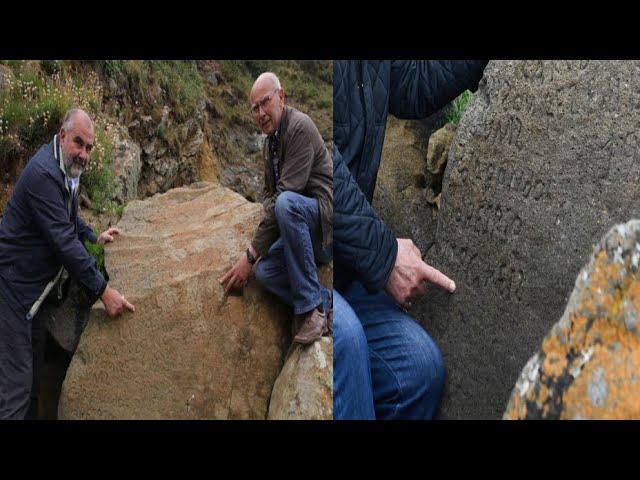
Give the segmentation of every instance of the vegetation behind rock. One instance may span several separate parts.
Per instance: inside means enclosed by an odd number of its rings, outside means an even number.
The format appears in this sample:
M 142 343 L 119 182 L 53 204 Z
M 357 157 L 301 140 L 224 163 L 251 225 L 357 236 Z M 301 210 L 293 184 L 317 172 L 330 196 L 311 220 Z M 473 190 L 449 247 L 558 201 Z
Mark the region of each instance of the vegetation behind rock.
M 248 112 L 248 95 L 254 79 L 265 70 L 274 71 L 280 78 L 289 104 L 311 114 L 325 139 L 332 141 L 332 61 L 236 61 L 226 60 L 182 61 L 130 60 L 62 61 L 38 61 L 0 61 L 0 209 L 4 210 L 13 186 L 29 158 L 58 131 L 65 112 L 75 106 L 85 109 L 96 121 L 96 146 L 88 169 L 82 177 L 83 190 L 93 211 L 111 218 L 121 213 L 124 201 L 118 193 L 118 173 L 114 163 L 118 143 L 129 139 L 142 147 L 137 196 L 141 198 L 200 180 L 216 180 L 253 200 L 258 200 L 262 168 L 259 150 L 262 139 Z

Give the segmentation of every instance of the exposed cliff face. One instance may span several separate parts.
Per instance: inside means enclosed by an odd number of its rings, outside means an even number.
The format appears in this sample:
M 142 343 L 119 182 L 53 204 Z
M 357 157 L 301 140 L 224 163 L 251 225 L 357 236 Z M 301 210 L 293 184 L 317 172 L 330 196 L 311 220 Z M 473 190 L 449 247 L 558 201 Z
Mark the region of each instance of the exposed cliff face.
M 203 61 L 94 61 L 90 62 L 32 61 L 0 62 L 0 210 L 3 210 L 13 186 L 26 162 L 42 143 L 47 143 L 60 126 L 64 112 L 73 105 L 83 107 L 96 119 L 97 141 L 101 148 L 92 155 L 91 170 L 83 176 L 82 185 L 94 211 L 103 214 L 112 212 L 132 198 L 141 198 L 201 180 L 220 182 L 252 201 L 259 201 L 262 187 L 262 161 L 260 155 L 263 137 L 248 112 L 248 98 L 252 82 L 258 74 L 267 69 L 279 75 L 289 103 L 311 114 L 328 143 L 332 140 L 331 61 Z M 116 165 L 127 166 L 126 176 Z

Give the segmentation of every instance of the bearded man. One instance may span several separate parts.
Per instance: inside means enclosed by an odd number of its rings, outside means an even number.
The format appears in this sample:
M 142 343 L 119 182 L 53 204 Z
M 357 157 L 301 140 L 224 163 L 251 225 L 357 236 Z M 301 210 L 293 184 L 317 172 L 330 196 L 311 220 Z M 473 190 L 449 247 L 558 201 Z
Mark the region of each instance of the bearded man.
M 41 147 L 24 168 L 9 200 L 0 223 L 0 419 L 14 419 L 35 418 L 43 357 L 46 322 L 46 308 L 40 308 L 50 294 L 54 293 L 65 273 L 81 285 L 94 300 L 101 299 L 109 316 L 117 316 L 126 309 L 134 312 L 135 308 L 118 292 L 109 286 L 82 242 L 103 243 L 112 241 L 119 232 L 114 226 L 97 237 L 78 214 L 78 195 L 80 176 L 87 167 L 95 139 L 93 123 L 87 113 L 79 109 L 72 109 L 65 115 L 61 129 L 51 142 Z

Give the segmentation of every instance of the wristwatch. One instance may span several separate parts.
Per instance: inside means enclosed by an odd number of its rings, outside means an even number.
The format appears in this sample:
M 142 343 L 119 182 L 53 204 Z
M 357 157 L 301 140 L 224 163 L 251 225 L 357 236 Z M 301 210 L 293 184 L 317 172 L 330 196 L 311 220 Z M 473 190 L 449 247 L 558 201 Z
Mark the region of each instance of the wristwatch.
M 249 248 L 247 248 L 246 252 L 247 258 L 248 260 L 251 265 L 254 265 L 256 261 L 255 257 L 251 254 L 251 252 Z

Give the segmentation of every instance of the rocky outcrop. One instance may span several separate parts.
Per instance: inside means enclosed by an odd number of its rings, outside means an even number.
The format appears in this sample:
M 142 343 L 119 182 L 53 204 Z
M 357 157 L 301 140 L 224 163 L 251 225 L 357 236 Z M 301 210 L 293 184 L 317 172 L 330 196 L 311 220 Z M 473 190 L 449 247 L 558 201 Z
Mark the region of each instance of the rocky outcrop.
M 426 261 L 457 281 L 457 291 L 452 296 L 433 288 L 424 300 L 414 304 L 412 311 L 441 347 L 447 369 L 447 382 L 440 412 L 442 418 L 501 418 L 520 370 L 565 309 L 575 276 L 588 259 L 593 245 L 612 225 L 633 217 L 640 209 L 640 138 L 637 126 L 640 121 L 640 78 L 637 74 L 640 63 L 631 61 L 491 61 L 459 124 L 444 176 L 435 245 L 427 254 Z
M 131 202 L 118 225 L 124 233 L 105 248 L 105 261 L 111 278 L 110 283 L 136 305 L 136 311 L 114 319 L 107 318 L 100 301 L 95 305 L 66 375 L 59 404 L 59 418 L 115 418 L 126 419 L 149 418 L 265 418 L 271 392 L 289 345 L 290 312 L 250 280 L 240 296 L 225 295 L 218 281 L 235 258 L 242 253 L 262 215 L 261 207 L 218 185 L 198 183 L 186 188 L 178 188 L 146 200 Z
M 160 192 L 164 192 L 174 187 L 192 183 L 200 179 L 198 170 L 200 157 L 208 152 L 203 152 L 205 140 L 205 136 L 202 129 L 205 117 L 204 104 L 199 106 L 194 117 L 189 119 L 182 123 L 177 123 L 172 117 L 170 108 L 166 105 L 161 108 L 157 108 L 152 111 L 152 115 L 141 115 L 130 123 L 128 127 L 133 137 L 139 141 L 141 146 L 141 170 L 137 193 L 139 197 L 146 197 Z
M 262 195 L 264 183 L 264 162 L 262 156 L 262 151 L 264 136 L 255 132 L 247 133 L 248 125 L 231 127 L 226 134 L 226 143 L 235 147 L 226 157 L 221 157 L 221 168 L 220 183 L 230 188 L 252 201 L 262 201 Z
M 319 340 L 308 346 L 294 344 L 274 385 L 269 406 L 268 419 L 287 420 L 297 420 L 301 419 L 316 420 L 333 420 L 333 343 L 331 337 L 323 337 Z
M 428 182 L 429 175 L 427 169 L 428 139 L 432 132 L 443 122 L 444 112 L 440 111 L 423 121 L 413 121 L 399 120 L 391 116 L 388 117 L 384 146 L 372 206 L 398 238 L 411 238 L 424 254 L 435 240 L 437 212 L 431 186 Z
M 125 203 L 136 198 L 137 194 L 139 177 L 142 165 L 141 160 L 141 150 L 139 145 L 130 138 L 125 128 L 120 128 L 117 133 L 114 151 L 113 167 L 116 177 L 115 192 L 116 200 L 121 203 Z
M 640 278 L 638 274 L 640 258 L 640 221 L 634 220 L 611 229 L 595 249 L 588 264 L 579 274 L 572 294 L 562 317 L 543 341 L 540 349 L 525 366 L 513 390 L 504 418 L 509 419 L 640 419 L 640 336 L 638 321 L 640 314 Z
M 449 153 L 455 134 L 456 126 L 452 123 L 449 123 L 432 134 L 429 138 L 427 154 L 426 177 L 428 187 L 432 192 L 434 198 L 441 192 L 442 186 L 442 181 Z

